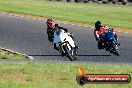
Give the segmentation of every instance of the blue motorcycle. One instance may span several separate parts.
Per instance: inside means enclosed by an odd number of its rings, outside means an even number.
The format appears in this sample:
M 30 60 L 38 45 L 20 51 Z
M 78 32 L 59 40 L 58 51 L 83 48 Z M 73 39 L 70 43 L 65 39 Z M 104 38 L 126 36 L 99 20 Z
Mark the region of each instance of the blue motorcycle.
M 103 48 L 105 48 L 107 52 L 108 50 L 109 52 L 114 54 L 115 55 L 119 56 L 118 49 L 118 44 L 114 36 L 114 34 L 112 30 L 111 29 L 107 29 L 106 32 L 106 34 L 104 34 L 100 35 L 100 40 L 102 43 Z

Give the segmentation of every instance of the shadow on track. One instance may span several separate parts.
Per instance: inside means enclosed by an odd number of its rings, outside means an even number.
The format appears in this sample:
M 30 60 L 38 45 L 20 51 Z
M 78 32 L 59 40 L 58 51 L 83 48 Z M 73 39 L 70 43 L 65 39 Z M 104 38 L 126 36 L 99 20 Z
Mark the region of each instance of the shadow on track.
M 103 57 L 108 56 L 112 56 L 110 55 L 76 55 L 78 56 L 82 56 L 80 57 L 86 56 L 84 57 L 91 56 L 105 56 Z
M 43 56 L 41 57 L 46 56 L 62 56 L 60 55 L 28 55 L 31 56 Z
M 77 56 L 81 57 L 85 57 L 98 56 L 102 56 L 106 57 L 107 56 L 112 56 L 110 55 L 77 55 Z M 28 55 L 31 56 L 38 56 L 42 57 L 47 56 L 62 56 L 60 55 Z

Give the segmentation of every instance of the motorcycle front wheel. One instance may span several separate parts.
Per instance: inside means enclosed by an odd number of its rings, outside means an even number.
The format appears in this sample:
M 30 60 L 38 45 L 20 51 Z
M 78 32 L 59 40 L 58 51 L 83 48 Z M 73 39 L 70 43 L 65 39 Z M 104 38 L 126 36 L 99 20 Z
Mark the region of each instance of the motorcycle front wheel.
M 74 55 L 71 55 L 73 54 L 69 52 L 71 51 L 69 51 L 67 46 L 65 45 L 64 44 L 63 48 L 65 52 L 65 55 L 71 60 L 69 61 L 74 61 L 75 60 L 74 57 L 75 59 Z
M 117 51 L 113 42 L 111 42 L 111 48 L 110 52 L 111 52 L 115 55 L 119 56 L 119 53 Z

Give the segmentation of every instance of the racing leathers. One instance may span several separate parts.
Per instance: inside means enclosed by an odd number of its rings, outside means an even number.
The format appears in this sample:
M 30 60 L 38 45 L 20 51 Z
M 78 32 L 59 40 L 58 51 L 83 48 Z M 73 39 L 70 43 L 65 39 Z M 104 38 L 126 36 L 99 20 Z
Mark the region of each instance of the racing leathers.
M 53 28 L 48 27 L 47 29 L 48 39 L 50 42 L 53 42 L 54 34 L 55 29 L 58 28 L 63 30 L 74 40 L 73 36 L 69 31 L 68 33 L 68 29 L 63 27 L 58 24 L 55 24 L 55 27 Z
M 105 47 L 106 42 L 105 37 L 106 33 L 107 28 L 108 29 L 111 29 L 113 32 L 115 39 L 116 43 L 117 41 L 117 34 L 113 28 L 109 28 L 106 26 L 101 26 L 100 29 L 95 29 L 94 32 L 95 38 L 97 42 L 98 40 L 98 49 L 102 49 L 103 47 L 102 46 L 103 42 Z M 101 41 L 100 40 L 100 36 L 105 38 L 103 38 L 105 40 Z

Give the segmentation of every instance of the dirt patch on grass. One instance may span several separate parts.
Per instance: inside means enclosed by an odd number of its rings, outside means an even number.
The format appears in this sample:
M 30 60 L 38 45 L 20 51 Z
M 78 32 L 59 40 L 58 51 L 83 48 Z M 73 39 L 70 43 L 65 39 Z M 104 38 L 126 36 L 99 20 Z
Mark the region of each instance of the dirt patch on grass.
M 7 74 L 9 73 L 5 74 L 1 77 L 4 79 L 8 80 L 9 81 L 16 82 L 20 83 L 25 84 L 31 83 L 31 80 L 28 80 L 28 77 L 24 74 L 19 73 L 21 74 Z

